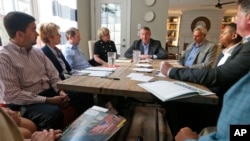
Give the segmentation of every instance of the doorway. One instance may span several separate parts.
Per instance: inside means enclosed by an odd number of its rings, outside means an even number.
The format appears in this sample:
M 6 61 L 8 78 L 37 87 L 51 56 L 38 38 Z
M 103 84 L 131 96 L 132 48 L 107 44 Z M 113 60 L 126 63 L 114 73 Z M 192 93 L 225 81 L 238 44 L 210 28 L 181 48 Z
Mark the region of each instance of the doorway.
M 130 8 L 131 0 L 95 0 L 93 4 L 91 5 L 95 7 L 93 12 L 95 15 L 91 17 L 96 17 L 91 21 L 94 22 L 94 28 L 92 28 L 92 32 L 95 36 L 96 38 L 97 30 L 101 27 L 107 27 L 110 31 L 110 35 L 111 39 L 115 42 L 117 50 L 118 55 L 122 57 L 123 57 L 125 52 L 129 46 L 130 42 L 129 43 L 130 27 Z

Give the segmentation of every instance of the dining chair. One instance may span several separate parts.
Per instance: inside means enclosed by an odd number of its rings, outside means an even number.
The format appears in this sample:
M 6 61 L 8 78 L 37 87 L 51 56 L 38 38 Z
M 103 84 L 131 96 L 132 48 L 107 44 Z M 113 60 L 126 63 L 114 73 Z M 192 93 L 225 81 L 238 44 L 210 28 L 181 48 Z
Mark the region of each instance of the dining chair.
M 88 41 L 89 53 L 89 59 L 92 59 L 93 58 L 94 50 L 94 45 L 96 41 L 94 40 L 90 40 Z

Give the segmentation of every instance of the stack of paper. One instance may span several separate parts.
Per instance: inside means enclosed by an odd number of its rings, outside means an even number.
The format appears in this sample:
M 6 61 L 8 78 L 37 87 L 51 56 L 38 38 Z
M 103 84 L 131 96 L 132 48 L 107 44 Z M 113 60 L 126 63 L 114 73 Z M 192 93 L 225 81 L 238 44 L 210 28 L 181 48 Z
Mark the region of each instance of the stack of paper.
M 146 68 L 152 68 L 152 65 L 150 64 L 136 64 L 137 67 Z
M 154 78 L 150 76 L 146 76 L 141 73 L 131 73 L 126 77 L 130 77 L 132 81 L 133 80 L 147 82 L 153 79 Z
M 108 76 L 113 72 L 109 71 L 103 71 L 93 70 L 95 71 L 91 70 L 79 70 L 81 71 L 76 71 L 78 72 L 72 75 L 88 76 L 93 76 L 102 77 L 107 77 Z
M 139 72 L 145 72 L 149 73 L 153 71 L 155 69 L 143 68 L 133 68 L 132 70 Z
M 175 82 L 163 81 L 157 81 L 153 82 L 150 82 L 137 84 L 141 87 L 145 89 L 150 92 L 158 98 L 164 102 L 170 100 L 181 98 L 188 97 L 196 95 L 209 95 L 214 94 L 214 93 L 204 90 L 198 88 L 190 85 L 188 84 L 187 83 L 174 81 Z
M 108 76 L 116 70 L 117 68 L 101 67 L 89 67 L 83 70 L 75 70 L 73 73 L 73 75 L 88 76 L 93 76 L 102 77 L 106 77 Z
M 110 67 L 89 67 L 84 70 L 98 71 L 111 71 L 112 72 L 116 70 L 118 68 Z

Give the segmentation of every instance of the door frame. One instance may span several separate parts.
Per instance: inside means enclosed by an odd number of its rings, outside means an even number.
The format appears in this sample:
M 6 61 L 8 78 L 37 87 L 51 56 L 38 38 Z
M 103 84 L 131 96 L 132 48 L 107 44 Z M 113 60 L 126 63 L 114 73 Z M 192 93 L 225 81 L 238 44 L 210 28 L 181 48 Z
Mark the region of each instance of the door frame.
M 130 27 L 131 15 L 131 0 L 125 0 L 126 2 L 126 15 L 125 19 L 126 23 L 125 24 L 126 28 L 125 39 L 125 43 L 122 43 L 122 38 L 121 41 L 121 49 L 122 47 L 120 55 L 122 57 L 124 57 L 124 54 L 126 50 L 130 47 L 130 33 L 131 25 Z M 100 40 L 98 39 L 97 38 L 97 31 L 98 29 L 96 27 L 96 9 L 95 4 L 96 6 L 96 0 L 91 0 L 91 25 L 90 23 L 91 27 L 91 40 Z M 125 45 L 124 49 L 122 46 L 122 45 Z

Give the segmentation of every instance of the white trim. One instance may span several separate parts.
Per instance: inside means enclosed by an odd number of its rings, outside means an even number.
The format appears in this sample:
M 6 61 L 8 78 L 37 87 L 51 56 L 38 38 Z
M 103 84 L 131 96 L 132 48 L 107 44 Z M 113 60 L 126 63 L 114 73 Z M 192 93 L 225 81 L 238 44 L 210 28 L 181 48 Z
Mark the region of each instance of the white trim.
M 96 26 L 95 28 L 96 23 L 95 19 L 96 13 L 95 14 L 96 8 L 95 9 L 96 1 L 97 0 L 91 0 L 91 6 L 90 4 L 91 8 L 90 7 L 91 10 L 91 14 L 90 12 L 91 16 L 90 14 L 91 18 L 91 24 L 90 22 L 91 28 L 91 39 L 89 40 L 97 40 L 95 36 L 96 32 L 95 34 L 95 30 Z
M 38 0 L 31 0 L 31 10 L 33 14 L 33 15 L 36 19 L 37 23 L 40 23 L 39 9 L 40 7 L 38 5 Z
M 127 34 L 126 41 L 127 39 L 126 44 L 126 48 L 127 50 L 130 46 L 130 37 L 131 31 L 130 33 L 131 29 L 130 31 L 131 27 L 131 0 L 127 0 L 127 7 L 126 5 L 127 9 L 127 15 L 126 20 L 127 18 L 126 22 L 127 20 L 126 26 L 127 24 L 127 31 L 126 36 Z

